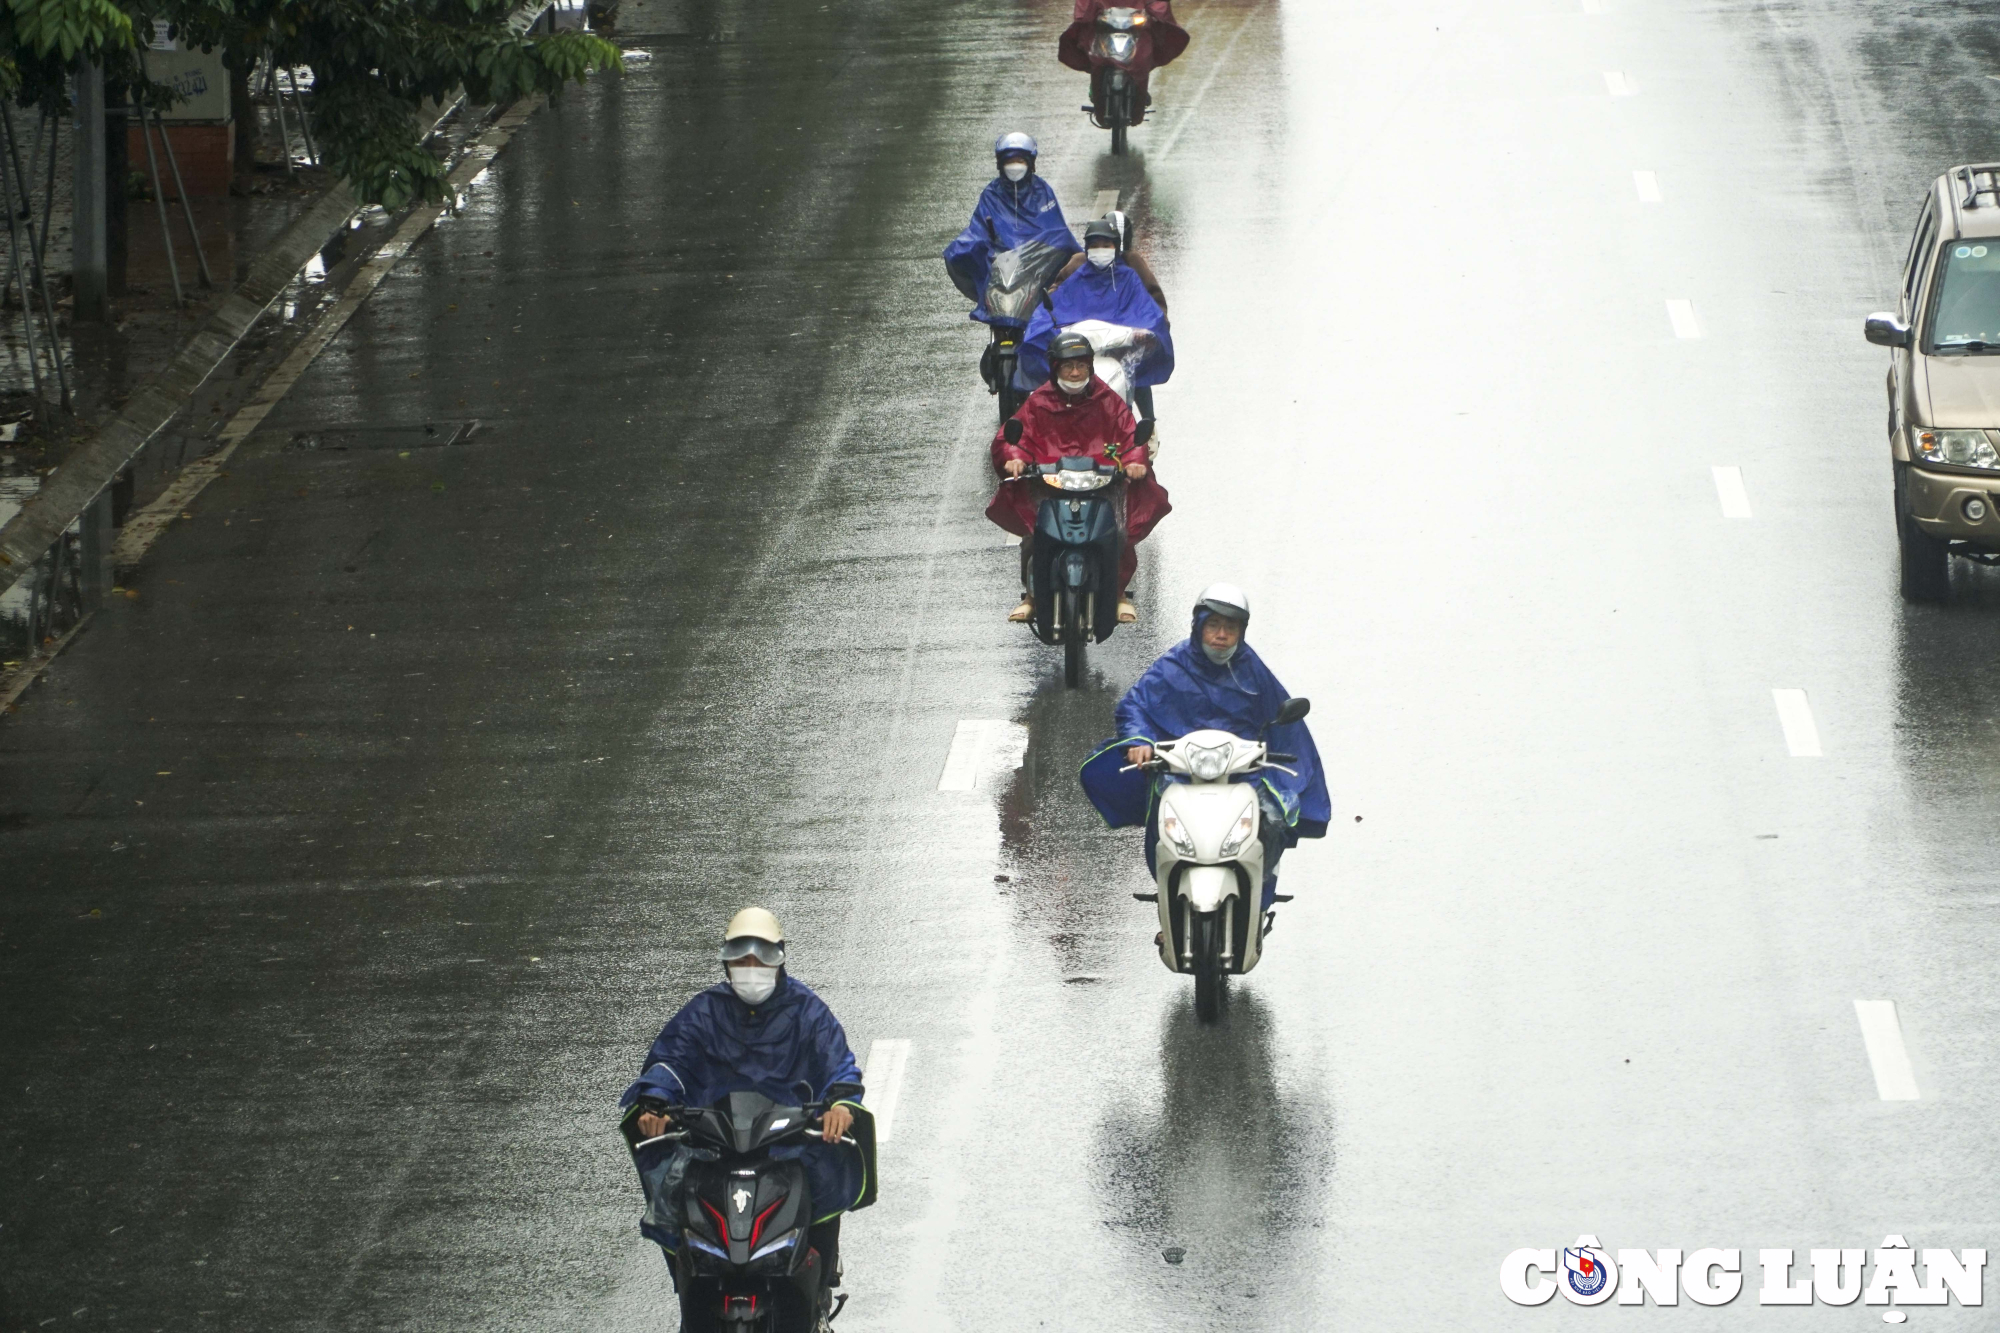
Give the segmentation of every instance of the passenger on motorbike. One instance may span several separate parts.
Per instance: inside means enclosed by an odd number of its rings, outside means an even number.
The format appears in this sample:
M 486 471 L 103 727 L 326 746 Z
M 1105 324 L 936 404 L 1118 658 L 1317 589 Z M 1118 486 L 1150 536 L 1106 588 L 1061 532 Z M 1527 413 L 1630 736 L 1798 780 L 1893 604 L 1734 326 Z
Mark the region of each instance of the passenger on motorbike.
M 990 324 L 998 322 L 1020 326 L 1012 321 L 998 321 L 984 309 L 989 270 L 995 255 L 1032 243 L 1044 245 L 1067 257 L 1079 249 L 1051 186 L 1037 174 L 1038 146 L 1032 137 L 1020 131 L 1002 135 L 995 143 L 996 178 L 986 185 L 966 227 L 942 252 L 952 282 L 975 306 L 969 318 Z
M 1008 620 L 1023 623 L 1033 616 L 1034 602 L 1027 587 L 1040 494 L 1030 483 L 1012 483 L 1034 464 L 1050 463 L 1069 455 L 1119 462 L 1126 476 L 1127 537 L 1120 560 L 1118 620 L 1129 624 L 1138 618 L 1128 590 L 1137 565 L 1136 546 L 1171 509 L 1168 493 L 1151 472 L 1149 447 L 1134 442 L 1136 422 L 1122 398 L 1093 373 L 1094 355 L 1089 340 L 1077 334 L 1058 335 L 1049 349 L 1056 374 L 1029 395 L 1014 417 L 1023 426 L 1019 444 L 1008 442 L 1004 430 L 996 433 L 990 449 L 994 469 L 1003 479 L 985 511 L 991 522 L 1022 538 L 1023 598 Z
M 1160 657 L 1127 692 L 1116 709 L 1116 724 L 1126 763 L 1141 765 L 1153 757 L 1153 743 L 1210 727 L 1257 740 L 1289 694 L 1244 638 L 1250 613 L 1248 596 L 1234 584 L 1216 583 L 1205 590 L 1194 605 L 1191 634 Z M 1296 776 L 1268 767 L 1257 774 L 1265 873 L 1261 910 L 1274 907 L 1278 858 L 1302 838 L 1324 837 L 1330 817 L 1330 799 L 1316 747 L 1304 721 L 1271 727 L 1266 738 L 1272 750 L 1297 757 L 1285 764 Z M 1149 868 L 1157 832 L 1149 792 L 1145 811 Z M 1101 811 L 1118 800 L 1101 789 L 1090 792 Z M 1114 822 L 1139 823 L 1138 817 Z
M 807 1242 L 819 1251 L 828 1287 L 839 1284 L 838 1243 L 841 1213 L 861 1198 L 865 1183 L 863 1157 L 854 1146 L 841 1143 L 863 1094 L 861 1071 L 838 1020 L 818 995 L 787 972 L 785 939 L 777 918 L 765 909 L 750 906 L 729 921 L 719 953 L 726 980 L 696 993 L 655 1038 L 638 1078 L 624 1091 L 619 1106 L 628 1114 L 638 1106 L 637 1127 L 642 1138 L 656 1138 L 673 1124 L 672 1106 L 707 1106 L 735 1091 L 755 1091 L 782 1104 L 793 1104 L 800 1082 L 811 1086 L 813 1100 L 829 1102 L 819 1140 L 770 1149 L 773 1156 L 798 1158 L 808 1175 L 815 1214 Z M 695 1150 L 681 1144 L 659 1175 L 663 1197 L 650 1198 L 641 1231 L 668 1251 L 674 1235 L 653 1220 L 678 1215 L 677 1191 Z
M 1049 294 L 1028 324 L 1019 353 L 1017 385 L 1025 390 L 1048 377 L 1048 350 L 1056 334 L 1079 327 L 1106 355 L 1110 331 L 1099 331 L 1100 324 L 1133 331 L 1124 351 L 1116 353 L 1140 409 L 1150 420 L 1151 387 L 1169 380 L 1175 365 L 1170 326 L 1164 310 L 1148 289 L 1147 279 L 1117 256 L 1123 229 L 1111 219 L 1098 219 L 1085 226 L 1086 262 Z

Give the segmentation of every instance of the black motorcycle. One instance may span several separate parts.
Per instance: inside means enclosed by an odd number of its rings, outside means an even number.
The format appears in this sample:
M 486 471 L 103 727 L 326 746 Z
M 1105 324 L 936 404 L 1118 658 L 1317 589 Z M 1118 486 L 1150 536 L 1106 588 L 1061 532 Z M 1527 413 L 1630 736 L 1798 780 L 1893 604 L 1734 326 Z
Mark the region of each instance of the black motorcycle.
M 1106 641 L 1116 629 L 1120 561 L 1125 535 L 1125 483 L 1120 463 L 1075 456 L 1033 466 L 1016 481 L 1042 486 L 1028 565 L 1028 587 L 1035 608 L 1029 624 L 1042 642 L 1063 647 L 1065 684 L 1079 686 L 1087 643 Z M 1018 444 L 1024 428 L 1012 419 L 1002 429 L 1009 443 Z M 1151 422 L 1139 422 L 1136 443 L 1145 444 L 1151 435 Z
M 1015 384 L 1019 350 L 1027 323 L 1051 281 L 1067 261 L 1068 254 L 1047 244 L 1031 241 L 1011 250 L 997 252 L 991 261 L 984 305 L 994 320 L 990 325 L 991 342 L 982 354 L 981 374 L 990 392 L 999 397 L 999 419 L 1002 423 L 1013 417 L 1027 394 Z
M 1111 130 L 1111 153 L 1121 156 L 1127 152 L 1129 128 L 1142 122 L 1146 110 L 1138 104 L 1139 93 L 1132 69 L 1139 47 L 1136 29 L 1147 21 L 1139 9 L 1114 7 L 1098 11 L 1090 48 L 1092 105 L 1083 107 L 1097 127 Z
M 807 1173 L 798 1160 L 771 1157 L 771 1148 L 821 1133 L 824 1102 L 785 1107 L 753 1091 L 734 1092 L 707 1108 L 672 1107 L 642 1099 L 620 1126 L 645 1181 L 648 1152 L 659 1154 L 683 1142 L 695 1151 L 676 1196 L 680 1207 L 661 1224 L 676 1240 L 670 1258 L 681 1306 L 683 1333 L 813 1333 L 840 1312 L 847 1297 L 833 1298 L 838 1272 L 827 1272 L 813 1224 L 814 1208 Z M 854 1123 L 840 1142 L 855 1145 L 863 1155 L 866 1188 L 850 1212 L 874 1203 L 877 1183 L 873 1119 L 865 1108 L 853 1107 Z M 660 1136 L 642 1139 L 636 1125 L 641 1110 L 671 1115 L 671 1127 Z

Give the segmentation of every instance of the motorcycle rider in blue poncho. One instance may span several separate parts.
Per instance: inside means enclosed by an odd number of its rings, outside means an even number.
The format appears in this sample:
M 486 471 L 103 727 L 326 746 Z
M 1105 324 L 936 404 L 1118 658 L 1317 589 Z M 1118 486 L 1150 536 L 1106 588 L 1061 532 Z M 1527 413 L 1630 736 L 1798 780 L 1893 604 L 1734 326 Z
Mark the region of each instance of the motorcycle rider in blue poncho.
M 1170 325 L 1164 308 L 1152 293 L 1157 284 L 1147 269 L 1142 273 L 1123 252 L 1125 228 L 1120 214 L 1087 223 L 1084 231 L 1085 261 L 1061 278 L 1028 323 L 1019 354 L 1016 387 L 1030 390 L 1049 378 L 1048 349 L 1057 334 L 1090 321 L 1139 331 L 1130 353 L 1116 356 L 1129 372 L 1131 397 L 1142 419 L 1153 419 L 1151 388 L 1170 379 L 1175 364 Z M 1103 331 L 1080 329 L 1100 348 L 1110 345 Z
M 719 954 L 727 980 L 697 993 L 662 1029 L 646 1057 L 640 1073 L 619 1100 L 627 1117 L 636 1109 L 638 1135 L 651 1140 L 672 1124 L 671 1106 L 707 1106 L 732 1092 L 753 1090 L 782 1104 L 794 1103 L 801 1081 L 813 1088 L 812 1099 L 828 1101 L 820 1140 L 774 1147 L 771 1156 L 797 1158 L 807 1172 L 815 1213 L 808 1243 L 819 1251 L 828 1287 L 840 1284 L 838 1245 L 840 1214 L 861 1198 L 865 1182 L 864 1160 L 856 1148 L 841 1143 L 863 1098 L 862 1074 L 840 1024 L 825 1002 L 785 970 L 785 938 L 777 919 L 767 910 L 751 906 L 730 920 Z M 675 1236 L 657 1220 L 674 1216 L 680 1206 L 677 1193 L 694 1150 L 684 1144 L 640 1166 L 648 1197 L 641 1233 L 670 1251 Z
M 1288 693 L 1243 637 L 1250 617 L 1249 598 L 1235 585 L 1217 582 L 1204 591 L 1194 607 L 1190 637 L 1163 654 L 1124 695 L 1115 711 L 1118 739 L 1104 745 L 1084 766 L 1079 776 L 1090 800 L 1111 827 L 1147 825 L 1146 856 L 1151 871 L 1157 837 L 1155 783 L 1141 772 L 1119 772 L 1124 764 L 1142 764 L 1153 757 L 1153 744 L 1209 727 L 1254 740 L 1274 718 Z M 1304 721 L 1269 728 L 1268 742 L 1273 750 L 1298 756 L 1289 766 L 1298 776 L 1267 768 L 1257 775 L 1265 872 L 1261 910 L 1271 912 L 1276 896 L 1276 869 L 1281 854 L 1301 839 L 1324 837 L 1330 818 L 1330 799 L 1317 749 Z
M 993 256 L 1036 241 L 1068 257 L 1079 249 L 1051 186 L 1035 172 L 1039 149 L 1034 139 L 1022 131 L 1001 135 L 994 145 L 998 177 L 986 185 L 966 227 L 945 249 L 942 255 L 953 283 L 975 306 L 969 318 L 989 324 L 997 322 L 983 306 Z M 1015 321 L 998 321 L 1020 327 Z

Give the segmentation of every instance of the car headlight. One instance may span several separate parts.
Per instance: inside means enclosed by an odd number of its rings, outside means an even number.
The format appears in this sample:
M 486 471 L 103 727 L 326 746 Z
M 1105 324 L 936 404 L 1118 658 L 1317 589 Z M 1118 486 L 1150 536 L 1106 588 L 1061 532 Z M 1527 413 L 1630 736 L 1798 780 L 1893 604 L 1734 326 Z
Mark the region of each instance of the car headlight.
M 1233 747 L 1225 743 L 1214 747 L 1188 747 L 1186 752 L 1189 769 L 1196 778 L 1202 781 L 1215 781 L 1223 777 L 1229 768 Z
M 1185 857 L 1192 857 L 1196 855 L 1195 845 L 1178 816 L 1170 808 L 1162 808 L 1159 824 L 1161 837 L 1171 845 L 1177 853 Z
M 1245 807 L 1221 845 L 1221 856 L 1233 856 L 1240 852 L 1251 840 L 1257 829 L 1257 807 L 1254 801 Z
M 1996 450 L 1986 430 L 1949 429 L 1945 430 L 1918 430 L 1914 436 L 1914 445 L 1919 456 L 1926 461 L 1956 466 L 1992 469 L 2000 469 L 2000 450 Z

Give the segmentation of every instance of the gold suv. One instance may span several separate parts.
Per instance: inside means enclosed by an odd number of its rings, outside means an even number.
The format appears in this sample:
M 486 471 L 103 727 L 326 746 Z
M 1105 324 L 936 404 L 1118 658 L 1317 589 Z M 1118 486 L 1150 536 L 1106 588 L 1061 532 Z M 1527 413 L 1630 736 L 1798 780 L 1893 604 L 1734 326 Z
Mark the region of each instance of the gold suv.
M 1890 445 L 1893 459 L 1902 595 L 1914 601 L 1943 601 L 1949 594 L 1948 560 L 1954 554 L 1983 563 L 2000 563 L 2000 164 L 1957 166 L 1934 180 L 1923 205 L 1903 270 L 1897 310 L 1868 316 L 1864 332 L 1870 342 L 1893 349 L 1888 379 Z

